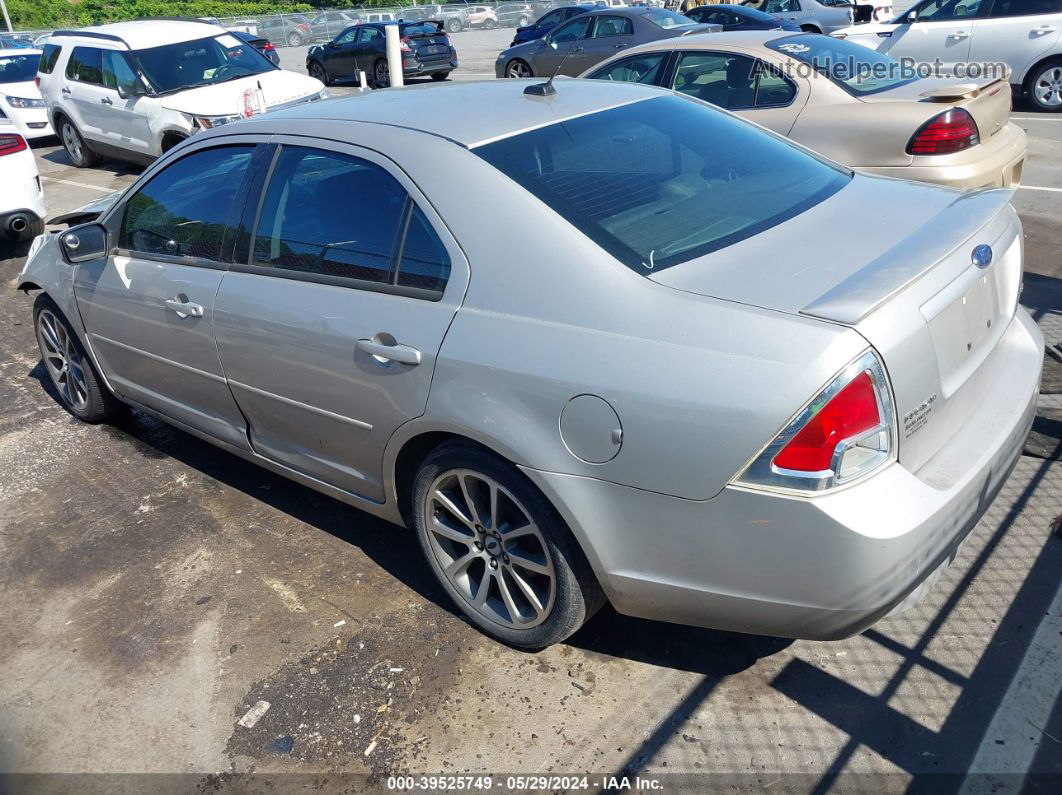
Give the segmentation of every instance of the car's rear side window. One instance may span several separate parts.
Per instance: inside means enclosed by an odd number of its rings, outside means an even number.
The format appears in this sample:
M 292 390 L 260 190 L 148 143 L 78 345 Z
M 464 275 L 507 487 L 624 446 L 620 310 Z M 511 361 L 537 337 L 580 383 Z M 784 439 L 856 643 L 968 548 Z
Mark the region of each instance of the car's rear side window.
M 102 50 L 98 48 L 77 46 L 73 50 L 66 68 L 66 77 L 76 81 L 98 85 L 103 85 L 102 66 Z
M 666 95 L 555 123 L 475 148 L 474 152 L 520 184 L 627 266 L 645 276 L 740 241 L 779 224 L 814 206 L 846 185 L 852 173 L 812 155 L 785 140 L 696 101 L 676 95 Z
M 41 54 L 38 69 L 39 72 L 45 74 L 51 74 L 54 69 L 62 50 L 61 46 L 56 44 L 46 43 Z
M 192 153 L 170 164 L 153 177 L 127 202 L 120 238 L 122 248 L 150 255 L 175 256 L 219 261 L 223 259 L 224 244 L 234 233 L 236 201 L 254 150 L 254 146 L 226 146 Z
M 408 223 L 407 231 L 402 247 L 397 280 L 397 285 L 441 292 L 445 286 L 451 269 L 451 260 L 444 245 L 420 209 L 414 205 Z

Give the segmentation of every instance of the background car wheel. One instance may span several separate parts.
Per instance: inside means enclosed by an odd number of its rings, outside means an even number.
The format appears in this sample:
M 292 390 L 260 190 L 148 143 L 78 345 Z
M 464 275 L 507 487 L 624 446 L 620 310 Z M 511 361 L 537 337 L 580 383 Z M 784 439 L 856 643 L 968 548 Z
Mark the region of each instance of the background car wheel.
M 1056 60 L 1040 66 L 1030 73 L 1024 92 L 1029 101 L 1040 110 L 1051 112 L 1062 112 L 1062 60 Z
M 533 71 L 529 65 L 524 61 L 519 59 L 515 59 L 507 64 L 504 75 L 508 78 L 526 78 L 534 76 Z
M 437 72 L 431 74 L 431 78 L 436 81 L 442 81 L 447 79 L 449 75 L 449 72 Z
M 288 34 L 287 39 L 289 46 L 295 47 L 303 45 L 303 38 L 298 32 L 292 32 Z
M 488 451 L 466 444 L 445 444 L 429 455 L 417 474 L 413 491 L 413 522 L 423 551 L 439 582 L 473 625 L 491 637 L 518 648 L 535 651 L 560 641 L 573 633 L 605 603 L 603 594 L 585 558 L 565 524 L 538 490 L 510 463 Z
M 385 88 L 390 86 L 389 67 L 385 59 L 380 59 L 375 62 L 373 69 L 373 84 L 374 88 Z
M 449 19 L 446 24 L 446 28 L 448 32 L 453 33 L 460 32 L 463 27 L 462 23 L 458 20 L 454 19 Z
M 63 118 L 60 125 L 60 137 L 67 155 L 75 166 L 80 168 L 91 167 L 99 163 L 101 159 L 97 154 L 87 147 L 81 135 L 74 125 L 68 119 Z
M 320 81 L 327 86 L 332 84 L 332 80 L 323 66 L 323 65 L 316 61 L 315 61 L 310 64 L 309 73 L 310 76 Z
M 489 19 L 484 23 L 484 28 L 487 30 L 492 30 L 496 28 L 498 23 L 493 20 Z
M 519 19 L 517 27 L 525 27 L 529 25 L 531 21 L 529 17 L 523 16 Z
M 85 422 L 96 423 L 104 420 L 113 415 L 122 405 L 106 389 L 76 336 L 57 306 L 47 295 L 42 293 L 36 300 L 34 306 L 34 320 L 36 334 L 44 365 L 52 384 L 58 392 L 63 406 L 72 414 Z

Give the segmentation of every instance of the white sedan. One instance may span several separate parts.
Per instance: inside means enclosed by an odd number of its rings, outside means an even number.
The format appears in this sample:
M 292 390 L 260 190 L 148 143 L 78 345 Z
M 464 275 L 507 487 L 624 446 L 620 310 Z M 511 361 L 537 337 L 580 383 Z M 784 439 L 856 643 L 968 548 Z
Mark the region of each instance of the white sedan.
M 43 99 L 35 82 L 41 51 L 36 49 L 0 49 L 0 117 L 8 117 L 21 137 L 29 139 L 53 135 L 53 130 L 49 122 Z
M 0 239 L 16 240 L 27 239 L 43 232 L 46 210 L 41 182 L 34 157 L 24 137 L 16 132 L 10 120 L 0 119 L 0 184 L 4 188 L 0 193 Z

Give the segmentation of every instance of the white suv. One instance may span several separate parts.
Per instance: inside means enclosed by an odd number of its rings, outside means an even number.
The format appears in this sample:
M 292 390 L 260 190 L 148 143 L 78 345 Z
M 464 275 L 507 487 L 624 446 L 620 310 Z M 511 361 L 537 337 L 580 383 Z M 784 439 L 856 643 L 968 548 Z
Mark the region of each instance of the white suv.
M 861 25 L 844 29 L 833 34 L 900 58 L 907 57 L 930 63 L 939 58 L 944 67 L 950 69 L 961 63 L 1004 62 L 1012 71 L 1010 81 L 1014 90 L 1022 93 L 1041 110 L 1062 112 L 1062 0 L 922 0 L 889 23 Z
M 27 239 L 43 232 L 46 212 L 43 191 L 34 156 L 26 141 L 9 119 L 0 118 L 0 185 L 4 186 L 0 193 L 0 239 L 17 240 Z
M 37 77 L 50 120 L 75 166 L 92 166 L 103 155 L 134 161 L 148 162 L 196 132 L 260 113 L 326 97 L 323 84 L 308 76 L 281 70 L 255 49 L 217 25 L 193 21 L 141 20 L 53 33 L 44 48 Z

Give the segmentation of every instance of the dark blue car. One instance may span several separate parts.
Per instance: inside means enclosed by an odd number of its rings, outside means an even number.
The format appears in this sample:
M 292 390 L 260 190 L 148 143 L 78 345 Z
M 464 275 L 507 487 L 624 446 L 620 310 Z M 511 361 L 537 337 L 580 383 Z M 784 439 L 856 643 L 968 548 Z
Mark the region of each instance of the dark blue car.
M 686 11 L 684 15 L 701 23 L 721 24 L 724 31 L 765 30 L 777 29 L 799 31 L 799 26 L 787 20 L 782 20 L 756 9 L 740 5 L 718 4 L 697 7 Z
M 547 34 L 559 25 L 574 17 L 586 12 L 601 8 L 593 3 L 575 5 L 557 8 L 547 13 L 530 25 L 517 28 L 511 46 L 541 38 Z

